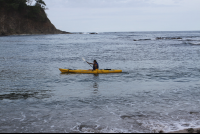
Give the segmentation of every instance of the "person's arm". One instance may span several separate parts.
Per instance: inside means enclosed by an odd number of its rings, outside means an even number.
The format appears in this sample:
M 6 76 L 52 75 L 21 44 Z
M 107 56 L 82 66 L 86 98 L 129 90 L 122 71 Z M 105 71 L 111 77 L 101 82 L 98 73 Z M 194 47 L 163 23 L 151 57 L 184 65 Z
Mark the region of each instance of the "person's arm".
M 92 64 L 93 66 L 93 63 L 86 62 L 89 64 Z

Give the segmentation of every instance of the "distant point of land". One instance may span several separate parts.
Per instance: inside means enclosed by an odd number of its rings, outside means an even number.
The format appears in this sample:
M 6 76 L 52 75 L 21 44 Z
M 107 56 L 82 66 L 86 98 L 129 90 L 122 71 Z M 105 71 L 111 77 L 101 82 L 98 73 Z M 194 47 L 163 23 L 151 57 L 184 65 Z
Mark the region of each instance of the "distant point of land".
M 12 35 L 37 34 L 70 34 L 70 32 L 67 32 L 56 29 L 56 28 L 51 22 L 48 18 L 45 12 L 46 8 L 46 3 L 42 0 L 35 0 L 35 5 L 32 6 L 31 4 L 34 0 L 0 0 L 0 36 Z

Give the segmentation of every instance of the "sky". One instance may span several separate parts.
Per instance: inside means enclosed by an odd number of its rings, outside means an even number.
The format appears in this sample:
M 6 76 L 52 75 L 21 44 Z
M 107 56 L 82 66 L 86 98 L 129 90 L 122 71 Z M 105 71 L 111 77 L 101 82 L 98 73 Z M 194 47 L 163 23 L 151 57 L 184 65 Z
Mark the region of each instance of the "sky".
M 46 10 L 48 17 L 57 29 L 69 32 L 123 32 L 146 31 L 183 31 L 200 30 L 200 0 L 44 0 L 47 6 L 48 10 Z

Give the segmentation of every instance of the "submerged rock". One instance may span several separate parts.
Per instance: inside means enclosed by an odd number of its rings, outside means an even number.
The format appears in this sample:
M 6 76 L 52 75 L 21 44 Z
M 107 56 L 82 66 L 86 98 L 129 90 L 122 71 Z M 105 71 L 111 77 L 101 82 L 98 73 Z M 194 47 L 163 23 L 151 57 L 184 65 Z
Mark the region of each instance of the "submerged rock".
M 156 37 L 156 40 L 168 40 L 179 39 L 183 39 L 180 37 Z
M 190 133 L 193 133 L 194 131 L 194 129 L 192 128 L 190 128 L 186 130 Z
M 143 41 L 152 40 L 150 39 L 143 39 L 135 40 L 135 39 L 132 41 Z
M 200 133 L 200 129 L 199 129 L 195 131 L 197 132 L 195 133 Z

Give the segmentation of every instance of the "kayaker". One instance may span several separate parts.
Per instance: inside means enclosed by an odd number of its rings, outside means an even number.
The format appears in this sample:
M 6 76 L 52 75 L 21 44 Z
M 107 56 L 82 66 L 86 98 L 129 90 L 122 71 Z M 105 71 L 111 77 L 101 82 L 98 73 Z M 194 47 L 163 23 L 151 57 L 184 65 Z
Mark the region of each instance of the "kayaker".
M 93 63 L 86 62 L 89 64 L 92 64 L 93 66 L 93 70 L 99 69 L 99 66 L 96 60 L 95 59 Z

